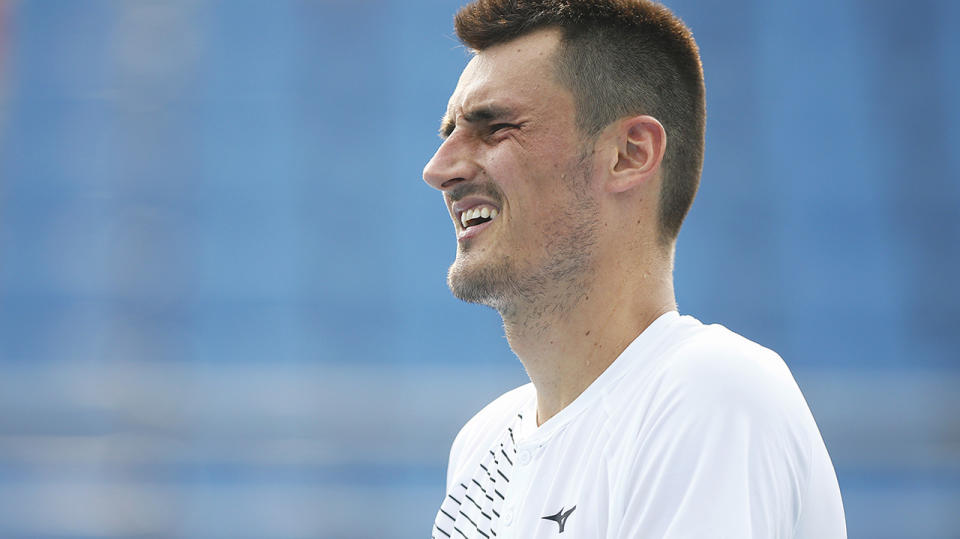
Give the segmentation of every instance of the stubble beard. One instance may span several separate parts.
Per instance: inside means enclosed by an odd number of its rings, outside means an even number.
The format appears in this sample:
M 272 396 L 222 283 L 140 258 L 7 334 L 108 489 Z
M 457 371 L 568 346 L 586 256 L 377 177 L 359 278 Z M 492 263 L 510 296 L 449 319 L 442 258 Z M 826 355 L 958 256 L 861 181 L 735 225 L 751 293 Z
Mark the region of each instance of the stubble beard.
M 471 261 L 470 244 L 463 245 L 448 273 L 448 285 L 454 296 L 464 301 L 488 306 L 498 311 L 505 323 L 527 332 L 542 333 L 550 323 L 574 309 L 588 291 L 593 273 L 599 221 L 596 200 L 590 197 L 585 185 L 585 178 L 579 177 L 563 186 L 573 199 L 570 209 L 570 214 L 544 227 L 541 232 L 548 241 L 543 248 L 545 256 L 536 267 L 524 268 L 508 255 L 503 255 L 499 260 Z M 486 256 L 491 259 L 498 254 L 491 253 Z M 578 169 L 579 175 L 586 172 Z

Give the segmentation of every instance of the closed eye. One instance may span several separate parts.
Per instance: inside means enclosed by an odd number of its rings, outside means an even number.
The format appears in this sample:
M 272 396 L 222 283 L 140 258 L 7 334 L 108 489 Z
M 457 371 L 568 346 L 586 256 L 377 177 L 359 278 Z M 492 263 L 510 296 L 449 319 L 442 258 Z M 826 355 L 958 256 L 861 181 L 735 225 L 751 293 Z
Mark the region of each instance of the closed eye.
M 491 134 L 495 133 L 504 129 L 507 129 L 516 127 L 518 126 L 514 124 L 504 123 L 494 124 L 490 125 L 488 129 Z

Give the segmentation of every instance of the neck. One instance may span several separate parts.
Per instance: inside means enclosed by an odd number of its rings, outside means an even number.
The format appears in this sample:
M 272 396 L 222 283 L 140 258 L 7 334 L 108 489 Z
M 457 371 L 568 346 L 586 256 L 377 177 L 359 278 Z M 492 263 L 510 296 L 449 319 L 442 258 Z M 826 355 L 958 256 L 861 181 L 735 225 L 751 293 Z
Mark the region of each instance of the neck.
M 544 301 L 502 312 L 507 339 L 512 349 L 521 361 L 538 393 L 538 425 L 550 419 L 574 400 L 605 371 L 628 345 L 659 316 L 676 308 L 669 262 L 662 268 L 640 270 L 615 263 L 620 271 L 609 271 L 604 276 L 582 284 L 574 296 L 567 290 L 544 296 Z

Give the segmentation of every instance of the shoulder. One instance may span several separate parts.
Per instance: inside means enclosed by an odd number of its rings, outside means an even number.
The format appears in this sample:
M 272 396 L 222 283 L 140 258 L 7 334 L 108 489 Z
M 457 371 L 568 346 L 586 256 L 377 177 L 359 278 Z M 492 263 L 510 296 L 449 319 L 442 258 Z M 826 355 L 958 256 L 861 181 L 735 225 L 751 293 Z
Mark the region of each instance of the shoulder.
M 819 432 L 793 376 L 778 354 L 718 325 L 706 326 L 696 323 L 673 335 L 654 360 L 656 368 L 648 373 L 646 397 L 633 396 L 622 410 L 628 428 L 622 429 L 628 438 L 619 455 L 624 460 L 630 481 L 623 482 L 624 514 L 639 515 L 621 536 L 638 536 L 641 529 L 652 535 L 692 537 L 704 536 L 708 528 L 718 535 L 733 537 L 789 537 L 796 528 L 804 505 L 815 518 L 818 510 L 810 510 L 806 497 L 814 473 L 826 500 L 820 503 L 839 507 L 838 489 Z M 635 485 L 645 485 L 645 490 L 637 491 Z
M 699 430 L 706 426 L 742 421 L 760 429 L 754 432 L 785 435 L 791 438 L 808 438 L 818 432 L 806 402 L 788 367 L 777 353 L 737 334 L 720 325 L 704 325 L 689 316 L 680 331 L 673 332 L 643 375 L 630 377 L 625 385 L 634 387 L 621 387 L 613 399 L 625 426 L 634 425 L 630 430 L 650 433 L 652 429 L 661 434 L 686 429 Z
M 458 434 L 457 439 L 467 437 L 476 432 L 481 432 L 507 424 L 513 420 L 524 406 L 530 402 L 536 395 L 533 383 L 528 383 L 505 393 L 484 407 L 467 422 Z
M 786 364 L 777 353 L 737 334 L 720 325 L 704 325 L 673 344 L 663 359 L 661 375 L 665 389 L 679 391 L 685 396 L 699 402 L 713 406 L 720 404 L 737 405 L 788 403 L 792 402 L 805 404 L 794 379 Z
M 504 431 L 530 402 L 535 402 L 536 392 L 531 382 L 505 393 L 484 407 L 463 426 L 455 438 L 450 453 L 450 470 L 455 469 L 457 464 L 465 460 L 469 460 L 471 452 L 479 448 L 483 450 L 491 444 L 493 440 Z

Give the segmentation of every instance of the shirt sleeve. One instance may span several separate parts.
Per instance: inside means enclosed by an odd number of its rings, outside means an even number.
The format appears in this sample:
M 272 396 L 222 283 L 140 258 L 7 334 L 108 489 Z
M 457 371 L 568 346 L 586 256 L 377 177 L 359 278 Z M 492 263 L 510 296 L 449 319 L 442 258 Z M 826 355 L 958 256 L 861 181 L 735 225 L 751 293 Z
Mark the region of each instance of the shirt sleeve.
M 820 436 L 800 391 L 783 362 L 773 352 L 757 347 L 764 352 L 736 350 L 718 353 L 714 350 L 690 350 L 666 376 L 654 405 L 639 427 L 636 449 L 631 456 L 629 480 L 625 482 L 624 508 L 618 537 L 769 539 L 793 537 L 798 523 L 811 452 L 810 428 Z

